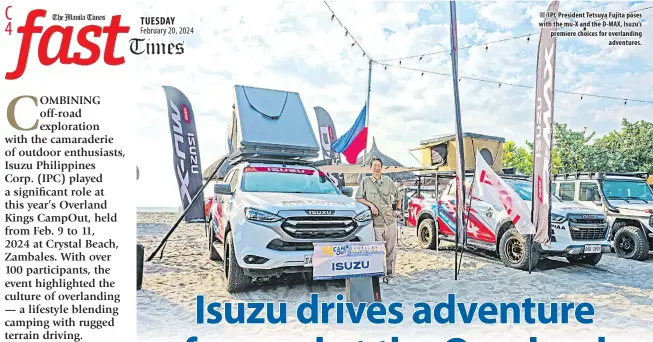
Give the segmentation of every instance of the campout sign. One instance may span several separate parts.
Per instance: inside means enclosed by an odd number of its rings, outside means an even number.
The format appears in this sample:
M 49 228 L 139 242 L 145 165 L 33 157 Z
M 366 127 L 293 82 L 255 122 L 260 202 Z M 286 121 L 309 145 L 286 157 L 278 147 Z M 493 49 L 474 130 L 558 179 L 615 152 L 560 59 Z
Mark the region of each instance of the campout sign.
M 323 280 L 340 279 L 358 277 L 365 277 L 384 276 L 384 269 L 385 249 L 384 242 L 343 242 L 339 243 L 315 243 L 312 261 L 313 269 L 313 278 L 316 280 Z

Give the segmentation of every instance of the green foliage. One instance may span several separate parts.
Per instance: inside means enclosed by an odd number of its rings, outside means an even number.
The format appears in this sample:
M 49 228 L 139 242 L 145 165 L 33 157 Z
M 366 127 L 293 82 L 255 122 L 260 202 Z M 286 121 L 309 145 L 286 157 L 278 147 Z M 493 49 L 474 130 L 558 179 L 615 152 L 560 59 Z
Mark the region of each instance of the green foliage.
M 532 172 L 532 163 L 533 161 L 532 148 L 517 147 L 513 141 L 507 141 L 503 147 L 503 167 L 515 167 L 518 172 L 524 174 L 530 175 Z
M 568 128 L 567 124 L 554 123 L 554 138 L 552 156 L 552 163 L 553 173 L 579 172 L 587 171 L 626 172 L 646 172 L 653 173 L 653 122 L 641 121 L 632 123 L 624 119 L 622 123 L 621 131 L 614 131 L 598 139 L 593 144 L 589 141 L 595 136 L 595 132 L 587 133 L 586 129 L 576 132 Z M 513 141 L 508 141 L 504 144 L 503 159 L 503 167 L 515 167 L 518 172 L 528 175 L 532 174 L 533 148 L 532 142 L 526 142 L 526 147 L 517 147 Z

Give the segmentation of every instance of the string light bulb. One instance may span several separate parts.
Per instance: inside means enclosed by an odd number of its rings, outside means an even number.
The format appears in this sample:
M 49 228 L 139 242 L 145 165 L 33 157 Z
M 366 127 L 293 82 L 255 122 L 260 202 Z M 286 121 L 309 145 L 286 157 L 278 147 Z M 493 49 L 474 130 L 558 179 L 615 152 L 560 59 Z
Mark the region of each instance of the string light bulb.
M 419 59 L 420 62 L 423 58 L 423 57 L 422 55 Z
M 353 43 L 352 42 L 351 47 L 354 47 L 355 45 L 355 43 Z
M 527 42 L 530 42 L 530 37 L 531 36 L 527 37 Z
M 348 32 L 346 29 L 345 36 L 346 38 L 348 36 Z
M 400 66 L 402 63 L 400 59 L 399 64 Z
M 335 14 L 332 14 L 331 19 L 331 21 L 333 21 L 335 17 Z
M 387 70 L 388 66 L 398 68 L 409 70 L 416 72 L 418 72 L 422 75 L 427 73 L 434 74 L 451 77 L 451 75 L 427 70 L 416 69 L 412 68 L 395 65 L 378 63 L 379 62 L 373 62 L 379 64 L 384 65 L 384 69 Z M 621 99 L 613 97 L 600 95 L 585 94 L 567 91 L 559 90 L 555 93 L 565 93 L 573 95 L 580 96 L 580 99 L 583 100 L 585 95 L 592 97 L 609 99 L 616 100 L 624 100 L 624 105 L 627 105 L 628 99 Z M 471 80 L 483 82 L 497 84 L 502 88 L 503 82 L 497 81 L 480 79 L 472 78 L 467 78 Z M 506 83 L 510 86 L 518 87 L 522 88 L 535 89 L 535 87 L 518 84 Z M 644 103 L 653 104 L 653 101 L 649 100 L 636 99 L 632 101 Z M 457 81 L 462 82 L 462 77 L 459 77 Z
M 485 50 L 487 51 L 488 50 L 488 46 L 486 42 Z
M 424 76 L 424 72 L 423 73 L 422 71 L 421 76 Z

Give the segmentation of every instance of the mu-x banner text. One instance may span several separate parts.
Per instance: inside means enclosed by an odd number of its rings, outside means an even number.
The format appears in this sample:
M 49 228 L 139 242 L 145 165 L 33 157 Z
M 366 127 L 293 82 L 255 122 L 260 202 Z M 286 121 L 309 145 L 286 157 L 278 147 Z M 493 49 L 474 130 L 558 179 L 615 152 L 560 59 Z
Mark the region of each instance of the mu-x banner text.
M 166 97 L 172 143 L 174 168 L 181 198 L 184 209 L 187 209 L 193 199 L 202 188 L 202 178 L 199 149 L 195 122 L 192 107 L 187 97 L 179 90 L 173 87 L 167 86 L 163 86 Z M 203 198 L 200 198 L 194 202 L 192 207 L 185 216 L 186 222 L 198 221 L 203 222 L 205 217 Z
M 36 25 L 37 19 L 46 17 L 47 11 L 43 9 L 35 9 L 28 13 L 25 24 L 17 28 L 16 32 L 22 35 L 22 40 L 15 70 L 5 73 L 5 80 L 15 80 L 21 77 L 26 71 L 32 38 L 39 34 L 37 50 L 38 60 L 43 66 L 49 66 L 58 62 L 65 65 L 72 65 L 87 66 L 95 64 L 102 57 L 105 64 L 113 66 L 125 64 L 125 57 L 115 57 L 115 46 L 119 34 L 129 32 L 130 26 L 120 26 L 121 15 L 113 15 L 108 26 L 90 25 L 82 26 L 76 34 L 73 26 L 52 25 L 47 27 Z M 62 40 L 57 53 L 52 56 L 48 56 L 48 46 L 53 36 L 61 36 Z M 104 34 L 108 35 L 103 53 L 101 47 L 90 39 L 99 38 Z M 70 48 L 74 38 L 81 47 L 83 51 L 75 51 L 71 53 Z M 87 58 L 81 56 L 90 54 Z

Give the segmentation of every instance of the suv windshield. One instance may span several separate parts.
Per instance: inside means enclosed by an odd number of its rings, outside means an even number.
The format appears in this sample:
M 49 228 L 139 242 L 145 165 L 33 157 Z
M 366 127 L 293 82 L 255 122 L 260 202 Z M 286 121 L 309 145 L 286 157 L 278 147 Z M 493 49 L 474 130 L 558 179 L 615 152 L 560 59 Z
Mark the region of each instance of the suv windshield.
M 326 194 L 339 194 L 338 190 L 325 174 L 314 169 L 296 168 L 266 167 L 248 167 L 243 170 L 242 190 L 246 192 L 264 192 L 287 193 Z
M 505 181 L 521 198 L 527 202 L 532 201 L 532 182 L 507 179 L 503 181 Z M 552 202 L 561 202 L 555 195 L 551 195 Z
M 653 201 L 653 194 L 646 182 L 634 181 L 606 180 L 603 183 L 603 192 L 607 200 L 634 200 Z

